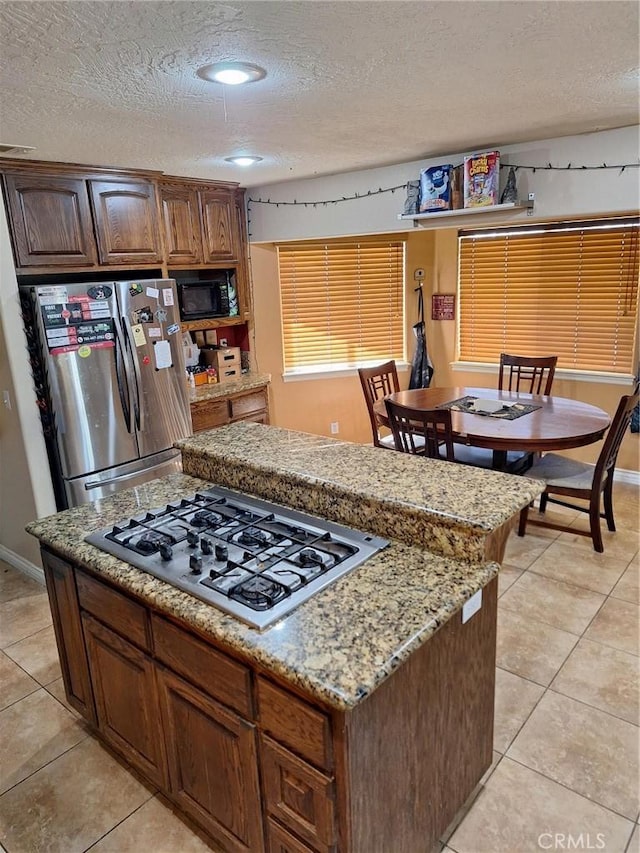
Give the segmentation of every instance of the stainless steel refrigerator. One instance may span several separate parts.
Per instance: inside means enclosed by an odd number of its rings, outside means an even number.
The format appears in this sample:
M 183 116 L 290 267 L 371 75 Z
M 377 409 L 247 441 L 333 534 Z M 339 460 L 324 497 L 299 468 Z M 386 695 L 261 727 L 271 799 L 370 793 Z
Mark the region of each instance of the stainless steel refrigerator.
M 191 434 L 192 429 L 175 284 L 174 280 L 139 280 L 27 286 L 21 288 L 36 387 L 59 505 L 73 506 L 86 503 L 180 469 L 180 455 L 172 443 Z

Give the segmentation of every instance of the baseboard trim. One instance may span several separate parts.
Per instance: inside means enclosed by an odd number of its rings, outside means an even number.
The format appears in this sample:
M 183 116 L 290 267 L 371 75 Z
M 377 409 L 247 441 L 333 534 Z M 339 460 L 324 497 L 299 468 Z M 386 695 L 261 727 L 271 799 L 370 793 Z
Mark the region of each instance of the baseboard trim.
M 614 482 L 618 482 L 625 483 L 637 486 L 640 486 L 640 472 L 626 469 L 616 469 L 614 473 Z
M 44 586 L 45 580 L 43 569 L 20 556 L 20 555 L 0 544 L 0 558 L 21 572 Z

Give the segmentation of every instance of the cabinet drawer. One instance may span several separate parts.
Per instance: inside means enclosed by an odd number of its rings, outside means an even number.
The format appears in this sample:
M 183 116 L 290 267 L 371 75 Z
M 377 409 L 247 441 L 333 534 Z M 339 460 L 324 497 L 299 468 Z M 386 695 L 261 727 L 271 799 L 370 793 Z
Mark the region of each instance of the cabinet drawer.
M 334 783 L 324 775 L 263 735 L 261 743 L 263 776 L 266 805 L 268 812 L 294 831 L 317 851 L 327 853 L 335 849 L 334 794 Z
M 191 404 L 191 412 L 193 428 L 194 432 L 212 428 L 229 423 L 229 408 L 227 399 L 221 401 L 209 401 Z
M 288 692 L 279 688 L 260 676 L 258 684 L 259 718 L 264 730 L 302 756 L 318 766 L 328 770 L 332 767 L 330 724 L 328 717 Z
M 265 391 L 261 390 L 253 393 L 247 394 L 237 398 L 230 400 L 231 412 L 231 417 L 233 420 L 245 417 L 256 412 L 264 411 L 267 407 L 267 396 Z
M 76 577 L 80 606 L 105 624 L 110 627 L 136 645 L 145 650 L 150 650 L 150 639 L 148 617 L 145 608 L 107 586 L 78 571 Z
M 157 658 L 173 670 L 204 690 L 211 696 L 241 713 L 245 717 L 250 718 L 254 717 L 251 690 L 250 670 L 195 637 L 154 614 L 152 618 L 152 624 L 155 652 Z
M 313 853 L 312 849 L 305 844 L 290 833 L 271 818 L 267 819 L 267 847 L 268 853 Z

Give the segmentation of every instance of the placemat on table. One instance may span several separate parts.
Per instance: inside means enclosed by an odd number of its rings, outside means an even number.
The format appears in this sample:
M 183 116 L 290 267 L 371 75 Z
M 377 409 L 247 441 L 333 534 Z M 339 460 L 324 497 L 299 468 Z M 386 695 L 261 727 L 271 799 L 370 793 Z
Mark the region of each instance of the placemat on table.
M 502 409 L 492 413 L 488 413 L 475 411 L 472 407 L 472 403 L 479 398 L 474 396 L 467 396 L 436 406 L 436 408 L 447 409 L 489 417 L 511 420 L 513 420 L 538 409 L 543 408 L 538 405 L 519 403 L 504 405 Z

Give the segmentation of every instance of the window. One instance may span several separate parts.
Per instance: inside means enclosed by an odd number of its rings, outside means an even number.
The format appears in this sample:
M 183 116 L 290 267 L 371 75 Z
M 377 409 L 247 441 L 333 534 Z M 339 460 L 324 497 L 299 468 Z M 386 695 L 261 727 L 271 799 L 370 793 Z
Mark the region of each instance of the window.
M 500 352 L 534 355 L 558 354 L 558 367 L 634 375 L 633 355 L 637 314 L 638 280 L 638 220 L 629 218 L 552 224 L 479 232 L 459 232 L 459 357 L 461 361 L 498 362 Z
M 302 373 L 322 369 L 343 369 L 404 357 L 404 243 L 397 240 L 363 240 L 356 242 L 326 242 L 282 245 L 278 249 L 284 346 L 285 373 Z

